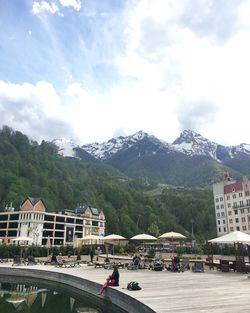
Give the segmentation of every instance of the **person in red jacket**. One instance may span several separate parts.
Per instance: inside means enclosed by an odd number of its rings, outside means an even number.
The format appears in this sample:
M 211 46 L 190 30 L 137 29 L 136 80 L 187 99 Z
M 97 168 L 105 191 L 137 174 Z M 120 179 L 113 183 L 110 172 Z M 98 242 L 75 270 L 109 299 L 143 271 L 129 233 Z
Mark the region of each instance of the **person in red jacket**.
M 112 274 L 107 277 L 109 278 L 107 278 L 105 283 L 104 284 L 101 288 L 99 292 L 100 296 L 105 291 L 108 286 L 119 286 L 119 274 L 118 267 L 116 266 L 114 266 L 114 269 Z

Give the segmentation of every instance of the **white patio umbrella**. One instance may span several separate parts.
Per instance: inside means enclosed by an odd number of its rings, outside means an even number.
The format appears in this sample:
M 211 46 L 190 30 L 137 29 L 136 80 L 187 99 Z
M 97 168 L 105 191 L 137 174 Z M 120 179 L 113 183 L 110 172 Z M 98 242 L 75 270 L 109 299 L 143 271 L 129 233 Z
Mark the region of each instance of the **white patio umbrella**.
M 103 236 L 104 241 L 113 241 L 126 240 L 126 238 L 120 235 L 114 234 L 110 234 L 112 235 L 108 235 L 104 237 Z
M 89 241 L 103 241 L 104 236 L 103 238 L 103 236 L 93 235 L 88 235 L 81 238 L 79 238 L 79 240 L 88 242 Z
M 144 241 L 145 240 L 156 240 L 157 238 L 151 235 L 143 233 L 144 234 L 139 234 L 134 236 L 129 239 L 132 240 L 140 240 Z
M 120 235 L 115 234 L 111 234 L 104 237 L 104 242 L 109 243 L 113 245 L 113 256 L 114 254 L 114 246 L 116 242 L 119 246 L 120 242 L 120 241 L 125 240 L 126 240 L 126 238 Z M 106 249 L 107 251 L 107 258 L 108 256 L 108 249 Z
M 233 231 L 235 232 L 231 232 L 223 236 L 218 237 L 210 240 L 208 240 L 208 242 L 213 243 L 233 244 L 236 243 L 250 244 L 250 235 L 247 234 L 239 231 Z
M 180 233 L 175 232 L 171 231 L 172 232 L 167 232 L 159 236 L 160 239 L 172 239 L 170 240 L 177 239 L 184 239 L 187 237 L 185 236 Z

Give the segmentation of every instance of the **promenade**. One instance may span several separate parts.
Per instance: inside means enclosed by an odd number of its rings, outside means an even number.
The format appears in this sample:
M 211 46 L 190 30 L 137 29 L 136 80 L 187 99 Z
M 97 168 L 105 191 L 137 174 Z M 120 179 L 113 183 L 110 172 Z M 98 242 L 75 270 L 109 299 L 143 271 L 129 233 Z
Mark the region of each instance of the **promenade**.
M 241 274 L 232 272 L 228 273 L 206 269 L 204 273 L 194 273 L 190 270 L 183 273 L 174 273 L 166 271 L 158 272 L 144 269 L 134 270 L 120 269 L 120 287 L 112 287 L 137 299 L 141 302 L 152 308 L 155 312 L 162 313 L 171 312 L 182 313 L 186 312 L 219 313 L 250 313 L 250 280 L 247 274 Z M 28 268 L 67 273 L 73 275 L 102 284 L 111 271 L 83 264 L 79 267 L 69 268 L 63 268 L 47 265 L 18 266 L 24 268 Z M 138 291 L 129 291 L 126 289 L 127 283 L 133 280 L 138 281 L 143 290 Z M 10 267 L 12 263 L 2 263 L 0 267 Z

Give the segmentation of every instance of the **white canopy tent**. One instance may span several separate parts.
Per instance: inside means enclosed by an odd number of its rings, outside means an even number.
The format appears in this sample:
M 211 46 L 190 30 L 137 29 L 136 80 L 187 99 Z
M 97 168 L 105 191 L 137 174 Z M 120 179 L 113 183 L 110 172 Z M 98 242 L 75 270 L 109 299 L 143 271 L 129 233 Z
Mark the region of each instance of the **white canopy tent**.
M 210 243 L 227 244 L 241 243 L 246 244 L 250 244 L 250 235 L 247 234 L 239 231 L 233 231 L 235 232 L 231 232 L 223 236 L 218 237 L 207 241 Z

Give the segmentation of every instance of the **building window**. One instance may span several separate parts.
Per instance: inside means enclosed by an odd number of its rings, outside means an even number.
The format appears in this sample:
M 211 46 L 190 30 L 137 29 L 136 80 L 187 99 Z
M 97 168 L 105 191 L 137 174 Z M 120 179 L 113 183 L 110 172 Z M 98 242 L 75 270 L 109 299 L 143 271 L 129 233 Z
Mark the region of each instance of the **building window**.
M 223 197 L 220 197 L 220 201 L 223 201 Z
M 228 203 L 227 206 L 229 208 L 231 208 L 231 203 Z
M 232 188 L 232 192 L 235 192 L 235 188 Z
M 240 192 L 239 195 L 239 197 L 242 197 L 242 192 Z
M 221 216 L 224 216 L 224 212 L 221 212 Z
M 217 217 L 220 217 L 220 213 L 217 213 Z
M 225 220 L 223 220 L 223 224 L 225 224 Z
M 230 196 L 228 194 L 227 196 L 227 200 L 230 200 Z
M 220 220 L 218 220 L 218 225 L 220 225 Z
M 232 216 L 232 211 L 231 210 L 229 211 L 228 212 L 229 217 L 231 214 Z
M 238 223 L 239 223 L 239 219 L 237 218 L 235 218 L 235 222 Z
M 241 214 L 243 214 L 244 213 L 244 209 L 241 209 Z
M 247 199 L 246 201 L 247 205 L 250 205 L 250 199 Z
M 243 205 L 243 201 L 241 199 L 240 204 L 241 208 Z M 244 210 L 243 211 L 244 213 Z
M 233 194 L 233 199 L 236 199 L 236 194 Z
M 215 202 L 219 202 L 219 199 L 217 198 L 216 197 Z
M 224 205 L 222 203 L 221 205 L 221 209 L 224 209 Z
M 226 232 L 226 227 L 224 227 L 224 232 Z
M 242 222 L 246 222 L 245 217 L 242 217 Z
M 234 202 L 233 205 L 234 208 L 237 208 L 237 202 Z
M 234 210 L 234 214 L 237 215 L 238 214 L 238 210 Z
M 249 196 L 249 191 L 246 191 L 245 194 L 245 196 Z
M 219 226 L 218 231 L 219 232 L 221 232 L 221 228 Z
M 234 231 L 234 227 L 230 227 L 230 232 Z
M 218 210 L 220 208 L 219 205 L 216 205 L 216 209 Z
M 245 226 L 243 226 L 243 231 L 246 231 L 247 229 L 247 227 Z
M 240 231 L 240 227 L 238 226 L 236 226 L 236 230 Z
M 234 222 L 233 221 L 232 219 L 229 219 L 229 222 L 230 224 Z

